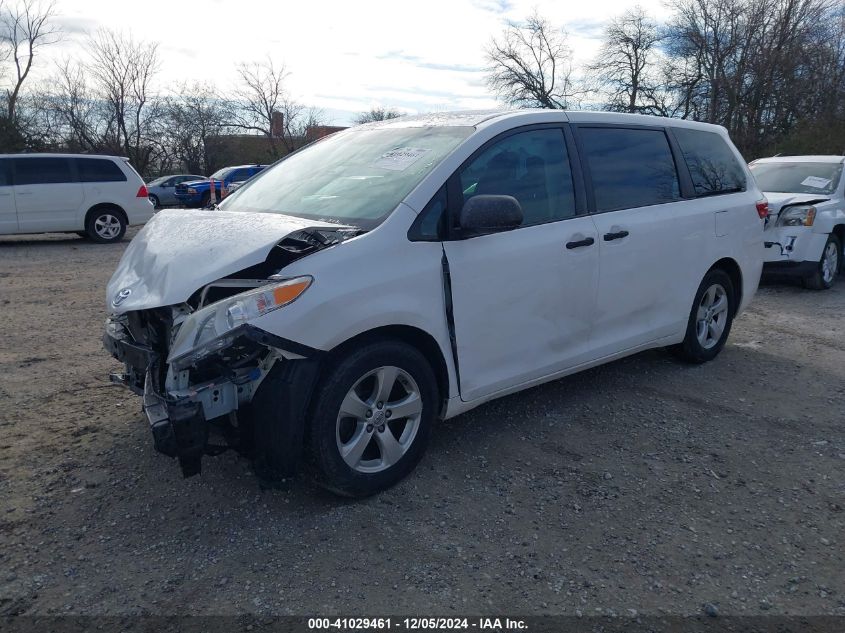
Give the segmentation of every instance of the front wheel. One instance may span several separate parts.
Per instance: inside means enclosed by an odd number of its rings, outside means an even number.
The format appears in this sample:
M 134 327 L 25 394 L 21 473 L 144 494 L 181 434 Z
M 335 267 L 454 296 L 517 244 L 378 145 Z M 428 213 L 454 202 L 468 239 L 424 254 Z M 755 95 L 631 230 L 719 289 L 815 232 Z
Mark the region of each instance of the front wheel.
M 682 359 L 692 363 L 702 363 L 714 359 L 723 348 L 729 335 L 734 315 L 737 309 L 734 288 L 730 276 L 721 269 L 715 269 L 708 272 L 702 281 L 696 294 L 690 314 L 685 337 L 682 343 L 673 347 L 672 351 Z
M 334 362 L 315 393 L 308 432 L 308 450 L 311 464 L 319 484 L 341 495 L 353 497 L 369 496 L 392 486 L 412 471 L 423 455 L 437 413 L 439 393 L 435 376 L 427 360 L 417 349 L 399 341 L 374 341 L 346 353 Z
M 154 208 L 155 209 L 157 210 L 161 208 L 161 204 L 158 197 L 154 194 L 150 194 L 148 197 Z
M 820 290 L 831 289 L 841 266 L 840 256 L 842 252 L 842 246 L 837 235 L 831 234 L 829 236 L 816 269 L 812 275 L 805 279 L 805 285 L 811 289 Z

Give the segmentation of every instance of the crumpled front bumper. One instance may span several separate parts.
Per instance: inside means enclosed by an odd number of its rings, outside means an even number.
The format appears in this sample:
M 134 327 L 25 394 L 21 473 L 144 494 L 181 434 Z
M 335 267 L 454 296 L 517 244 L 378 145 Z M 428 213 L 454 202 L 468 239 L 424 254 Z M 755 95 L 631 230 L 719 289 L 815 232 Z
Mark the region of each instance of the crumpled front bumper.
M 823 233 L 814 233 L 811 227 L 781 227 L 775 226 L 767 228 L 764 234 L 764 271 L 781 274 L 805 275 L 813 272 L 818 264 L 828 236 Z
M 143 397 L 143 410 L 150 425 L 156 450 L 168 456 L 178 458 L 183 472 L 186 477 L 200 472 L 202 459 L 208 439 L 208 424 L 201 401 L 190 395 L 171 397 L 158 393 L 154 387 L 153 372 L 162 358 L 152 348 L 135 343 L 115 333 L 119 329 L 107 327 L 103 337 L 104 347 L 117 359 L 125 364 L 125 374 L 111 374 L 112 381 L 126 386 Z
M 145 379 L 143 398 L 143 409 L 150 425 L 156 450 L 168 456 L 178 458 L 182 469 L 183 475 L 187 477 L 201 472 L 201 460 L 205 452 L 208 439 L 208 426 L 201 403 L 186 397 L 168 399 L 156 393 L 153 387 L 152 377 L 149 372 Z

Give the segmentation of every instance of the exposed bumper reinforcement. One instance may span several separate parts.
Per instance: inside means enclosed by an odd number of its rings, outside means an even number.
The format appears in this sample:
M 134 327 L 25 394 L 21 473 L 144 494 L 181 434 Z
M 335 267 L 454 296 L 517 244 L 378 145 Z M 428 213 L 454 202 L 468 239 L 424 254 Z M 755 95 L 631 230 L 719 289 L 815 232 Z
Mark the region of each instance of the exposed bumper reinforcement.
M 208 425 L 204 417 L 201 404 L 184 398 L 167 400 L 154 392 L 151 378 L 148 372 L 145 382 L 143 398 L 143 409 L 150 425 L 156 450 L 168 456 L 178 458 L 184 476 L 188 477 L 201 472 L 201 462 L 208 439 Z

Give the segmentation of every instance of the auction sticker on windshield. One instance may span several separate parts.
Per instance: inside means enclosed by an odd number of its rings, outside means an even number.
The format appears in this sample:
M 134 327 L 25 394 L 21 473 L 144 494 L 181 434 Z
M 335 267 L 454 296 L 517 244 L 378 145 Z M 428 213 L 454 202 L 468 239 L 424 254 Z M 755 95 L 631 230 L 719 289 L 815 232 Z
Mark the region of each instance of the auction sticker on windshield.
M 822 177 L 809 176 L 800 183 L 805 186 L 822 189 L 828 187 L 832 181 L 830 179 L 820 178 Z
M 396 171 L 402 171 L 417 161 L 422 156 L 430 151 L 429 149 L 402 147 L 398 147 L 382 154 L 375 162 L 374 166 L 384 169 Z

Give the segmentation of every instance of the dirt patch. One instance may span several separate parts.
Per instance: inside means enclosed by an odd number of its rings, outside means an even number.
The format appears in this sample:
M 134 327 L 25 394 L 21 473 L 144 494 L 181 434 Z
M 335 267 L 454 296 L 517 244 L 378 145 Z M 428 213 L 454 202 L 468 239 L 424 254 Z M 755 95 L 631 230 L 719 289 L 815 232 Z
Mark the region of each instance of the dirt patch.
M 284 490 L 261 490 L 245 461 L 232 454 L 205 459 L 203 476 L 183 481 L 176 463 L 154 452 L 138 398 L 107 383 L 107 373 L 119 368 L 101 348 L 106 283 L 127 243 L 103 246 L 72 237 L 0 237 L 0 613 L 164 614 L 337 613 L 345 615 L 482 613 L 691 614 L 710 602 L 723 614 L 845 614 L 845 424 L 845 282 L 826 292 L 810 292 L 789 284 L 767 284 L 737 323 L 728 346 L 716 362 L 696 367 L 680 364 L 663 351 L 652 351 L 497 401 L 438 426 L 427 456 L 413 475 L 391 491 L 362 502 L 342 501 L 302 481 Z

